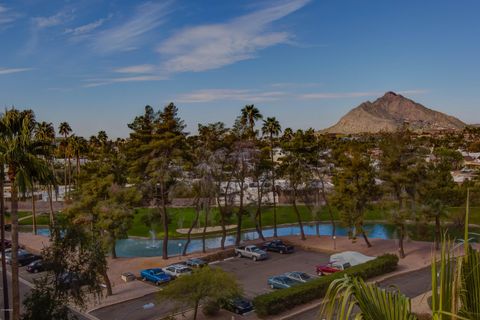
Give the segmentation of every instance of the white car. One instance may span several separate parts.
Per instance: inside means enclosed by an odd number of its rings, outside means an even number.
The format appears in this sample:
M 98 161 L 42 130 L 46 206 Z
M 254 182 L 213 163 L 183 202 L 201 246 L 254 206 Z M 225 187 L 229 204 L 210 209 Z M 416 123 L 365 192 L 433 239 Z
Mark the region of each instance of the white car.
M 179 277 L 184 275 L 188 275 L 192 273 L 192 269 L 184 265 L 178 264 L 173 264 L 175 265 L 171 265 L 165 268 L 163 268 L 163 271 L 167 274 L 173 277 Z
M 358 252 L 352 251 L 346 251 L 340 253 L 334 254 L 330 256 L 330 263 L 342 264 L 347 263 L 351 266 L 355 266 L 375 259 L 376 257 L 367 256 Z

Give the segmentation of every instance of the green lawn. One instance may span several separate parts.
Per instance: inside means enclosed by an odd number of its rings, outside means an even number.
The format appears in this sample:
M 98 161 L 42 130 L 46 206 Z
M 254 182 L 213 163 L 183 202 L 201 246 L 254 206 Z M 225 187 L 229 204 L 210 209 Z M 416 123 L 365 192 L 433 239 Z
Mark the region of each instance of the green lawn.
M 181 236 L 175 230 L 179 228 L 189 228 L 195 216 L 195 212 L 193 208 L 169 208 L 170 221 L 169 228 L 169 234 L 173 236 Z M 142 217 L 148 213 L 148 210 L 156 210 L 154 209 L 141 208 L 136 211 L 132 228 L 128 232 L 130 236 L 136 236 L 149 237 L 149 229 L 142 221 Z M 289 224 L 298 222 L 291 206 L 281 206 L 277 208 L 277 224 Z M 385 210 L 381 208 L 373 208 L 367 212 L 366 216 L 367 220 L 387 220 Z M 255 227 L 254 218 L 255 208 L 247 208 L 248 214 L 243 217 L 242 226 L 243 229 L 250 229 Z M 262 210 L 262 224 L 264 227 L 269 226 L 273 226 L 273 208 L 269 207 Z M 298 206 L 302 221 L 307 222 L 316 220 L 309 211 L 306 206 Z M 220 216 L 217 208 L 213 208 L 209 218 L 209 225 L 220 225 Z M 320 214 L 320 221 L 331 221 L 328 212 L 325 208 Z M 157 232 L 157 236 L 162 236 L 162 226 L 159 224 L 151 227 Z M 236 224 L 236 215 L 228 218 L 227 224 Z M 204 216 L 202 212 L 200 216 L 198 228 L 204 226 Z M 334 217 L 338 220 L 338 214 L 334 210 Z

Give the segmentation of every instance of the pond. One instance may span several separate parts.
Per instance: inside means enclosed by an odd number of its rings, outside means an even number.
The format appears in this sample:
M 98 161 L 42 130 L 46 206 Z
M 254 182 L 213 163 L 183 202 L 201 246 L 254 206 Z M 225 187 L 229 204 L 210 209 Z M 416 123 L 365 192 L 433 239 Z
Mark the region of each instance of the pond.
M 161 256 L 163 240 L 155 238 L 153 231 L 150 239 L 145 239 L 133 238 L 117 240 L 116 245 L 116 250 L 118 257 L 148 257 Z M 392 239 L 397 239 L 396 229 L 394 225 L 385 223 L 367 223 L 364 227 L 369 238 Z M 409 237 L 415 240 L 432 241 L 434 232 L 433 225 L 412 224 L 407 226 Z M 184 239 L 170 239 L 168 245 L 169 256 L 178 256 L 183 250 L 186 240 Z M 277 234 L 280 236 L 289 236 L 300 235 L 300 228 L 296 225 L 291 226 L 282 226 L 277 228 Z M 215 235 L 206 237 L 206 249 L 212 249 L 221 248 L 221 235 Z M 187 251 L 188 253 L 197 252 L 202 250 L 202 240 L 198 238 L 193 238 L 190 243 Z M 332 234 L 332 224 L 321 223 L 319 226 L 320 235 L 328 236 Z M 451 236 L 457 238 L 463 238 L 463 228 L 448 227 L 448 231 Z M 259 238 L 256 231 L 244 231 L 242 234 L 242 240 L 254 240 Z M 307 236 L 316 235 L 316 228 L 315 224 L 304 224 L 304 231 Z M 477 228 L 470 228 L 472 235 L 472 241 L 476 242 L 480 241 L 480 230 Z M 336 236 L 347 236 L 349 229 L 341 226 L 336 226 Z M 225 246 L 234 245 L 235 241 L 235 235 L 231 234 L 226 236 Z M 265 237 L 273 237 L 273 228 L 266 228 L 262 231 Z M 38 235 L 49 236 L 49 230 L 45 228 L 38 228 Z

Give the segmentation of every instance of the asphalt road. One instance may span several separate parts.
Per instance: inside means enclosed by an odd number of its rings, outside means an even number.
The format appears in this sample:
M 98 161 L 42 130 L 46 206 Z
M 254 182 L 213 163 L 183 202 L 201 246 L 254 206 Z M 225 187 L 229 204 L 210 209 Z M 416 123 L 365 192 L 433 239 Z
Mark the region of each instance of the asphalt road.
M 90 314 L 102 320 L 152 320 L 159 319 L 166 316 L 176 309 L 175 308 L 174 304 L 169 302 L 161 302 L 156 298 L 156 294 L 152 293 L 143 297 L 131 300 L 92 311 Z
M 413 298 L 427 292 L 431 289 L 431 267 L 427 267 L 422 269 L 405 274 L 391 277 L 384 280 L 378 283 L 378 285 L 384 288 L 387 288 L 394 285 L 396 289 L 397 288 L 408 297 Z M 289 320 L 315 320 L 319 319 L 319 308 L 313 308 L 315 309 L 308 310 L 301 314 L 296 315 L 293 317 L 289 318 Z
M 21 305 L 23 309 L 23 301 L 27 294 L 31 291 L 31 287 L 25 283 L 32 281 L 34 278 L 42 276 L 41 274 L 37 274 L 33 275 L 29 273 L 25 270 L 25 267 L 20 267 L 20 275 L 21 279 L 19 285 L 20 291 Z M 0 313 L 0 320 L 3 319 L 3 311 L 4 307 L 3 300 L 3 285 L 0 278 L 0 310 L 3 310 Z M 7 276 L 10 295 L 9 296 L 10 304 L 10 308 L 12 304 L 11 293 L 11 273 L 8 271 Z M 79 313 L 71 309 L 71 314 L 76 316 L 78 320 L 86 320 L 90 319 Z M 24 279 L 27 278 L 28 280 Z M 1 267 L 0 270 L 1 273 Z

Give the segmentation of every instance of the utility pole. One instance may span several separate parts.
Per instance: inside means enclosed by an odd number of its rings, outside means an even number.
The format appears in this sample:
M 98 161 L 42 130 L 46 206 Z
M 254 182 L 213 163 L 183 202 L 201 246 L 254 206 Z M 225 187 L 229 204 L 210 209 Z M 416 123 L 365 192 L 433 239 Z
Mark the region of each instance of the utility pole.
M 8 287 L 7 270 L 6 266 L 5 253 L 5 214 L 4 191 L 5 168 L 3 163 L 0 163 L 0 230 L 0 239 L 1 259 L 2 275 L 3 295 L 4 303 L 3 301 L 4 311 L 4 319 L 9 320 L 10 318 Z

